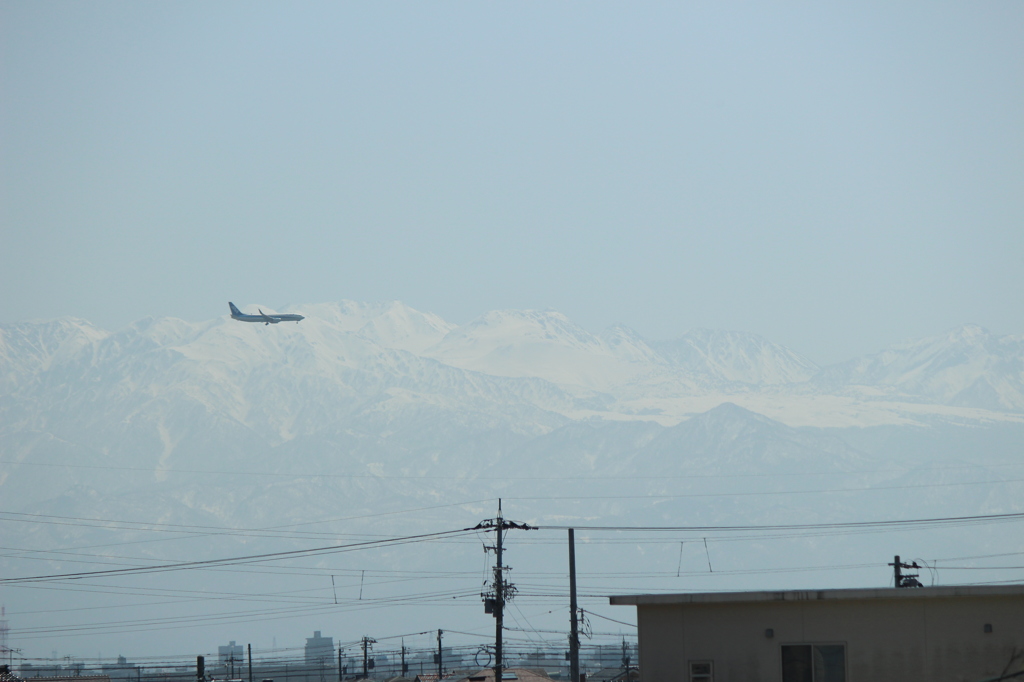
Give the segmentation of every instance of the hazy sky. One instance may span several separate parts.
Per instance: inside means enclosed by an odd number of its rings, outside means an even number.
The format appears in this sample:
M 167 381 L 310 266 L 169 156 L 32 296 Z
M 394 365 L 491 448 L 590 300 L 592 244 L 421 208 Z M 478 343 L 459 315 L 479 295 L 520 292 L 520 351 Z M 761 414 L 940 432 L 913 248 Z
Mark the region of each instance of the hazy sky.
M 1024 333 L 1024 3 L 1014 2 L 940 3 L 419 3 L 3 2 L 0 6 L 2 185 L 0 197 L 0 322 L 75 315 L 112 329 L 146 315 L 206 319 L 226 313 L 226 301 L 274 305 L 343 299 L 397 299 L 460 323 L 496 308 L 555 308 L 593 331 L 620 321 L 653 338 L 670 338 L 698 326 L 754 331 L 827 363 L 972 321 L 999 333 Z

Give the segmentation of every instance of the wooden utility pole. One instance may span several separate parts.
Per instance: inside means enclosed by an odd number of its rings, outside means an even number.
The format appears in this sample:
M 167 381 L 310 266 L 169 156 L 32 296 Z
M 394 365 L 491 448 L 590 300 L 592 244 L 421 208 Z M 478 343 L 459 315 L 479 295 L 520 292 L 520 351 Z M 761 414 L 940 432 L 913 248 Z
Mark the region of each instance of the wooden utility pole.
M 570 615 L 570 637 L 569 646 L 570 668 L 570 682 L 579 682 L 580 678 L 579 671 L 579 651 L 578 618 L 574 538 L 574 529 L 569 528 L 568 532 L 569 554 Z

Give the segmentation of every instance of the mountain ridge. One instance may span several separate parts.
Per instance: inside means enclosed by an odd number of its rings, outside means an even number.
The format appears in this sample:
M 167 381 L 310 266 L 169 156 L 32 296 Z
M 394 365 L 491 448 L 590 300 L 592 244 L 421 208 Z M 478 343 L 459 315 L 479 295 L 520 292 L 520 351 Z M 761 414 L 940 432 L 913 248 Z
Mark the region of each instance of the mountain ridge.
M 557 313 L 506 312 L 461 328 L 397 303 L 340 303 L 293 307 L 308 317 L 299 324 L 249 325 L 224 317 L 198 322 L 148 317 L 111 332 L 77 319 L 0 326 L 0 493 L 4 501 L 4 576 L 70 573 L 98 566 L 218 559 L 471 528 L 503 501 L 507 515 L 535 526 L 722 527 L 1000 514 L 1022 510 L 1016 475 L 1024 423 L 1020 412 L 979 408 L 969 387 L 1015 381 L 1016 345 L 955 334 L 947 343 L 898 348 L 872 371 L 842 368 L 825 383 L 789 381 L 811 372 L 800 356 L 757 336 L 733 332 L 692 332 L 682 360 L 658 353 L 657 345 L 622 325 L 593 335 Z M 589 592 L 807 587 L 760 571 L 765 565 L 814 566 L 824 554 L 850 564 L 872 555 L 884 580 L 887 560 L 897 551 L 916 556 L 980 555 L 1007 551 L 1005 525 L 899 535 L 736 538 L 726 531 L 698 530 L 647 537 L 628 531 L 601 539 L 580 532 L 580 560 L 623 576 L 621 584 L 593 583 Z M 309 590 L 333 607 L 335 573 L 362 576 L 362 569 L 436 571 L 441 567 L 478 565 L 481 537 L 465 541 L 311 558 L 301 571 L 282 565 L 266 573 L 189 573 L 174 588 L 232 592 L 239 581 L 257 591 Z M 510 535 L 510 551 L 520 569 L 563 572 L 562 531 L 530 544 Z M 35 612 L 44 598 L 60 609 L 86 607 L 86 596 L 24 589 L 5 599 L 16 611 Z M 406 610 L 389 622 L 386 609 L 360 611 L 394 633 L 411 629 Z M 481 618 L 474 575 L 458 618 Z M 19 627 L 48 626 L 47 615 L 20 617 Z M 522 582 L 524 595 L 551 589 Z M 971 349 L 957 365 L 956 343 Z
M 208 386 L 190 390 L 230 400 L 224 386 L 239 388 L 258 367 L 261 374 L 285 371 L 276 381 L 279 390 L 297 378 L 336 387 L 328 392 L 339 396 L 378 391 L 386 385 L 422 393 L 419 382 L 431 376 L 442 382 L 425 393 L 436 396 L 477 384 L 486 377 L 526 391 L 521 399 L 566 418 L 654 419 L 664 424 L 679 422 L 722 402 L 733 402 L 791 424 L 825 425 L 821 403 L 809 410 L 815 399 L 832 405 L 836 425 L 895 423 L 931 414 L 936 418 L 1019 420 L 1024 412 L 1024 337 L 996 337 L 977 325 L 964 325 L 935 336 L 895 345 L 878 353 L 819 368 L 799 354 L 755 334 L 697 329 L 667 342 L 649 341 L 622 324 L 593 335 L 555 311 L 494 311 L 459 327 L 395 301 L 375 304 L 345 301 L 298 307 L 310 314 L 302 324 L 270 327 L 239 325 L 225 316 L 197 323 L 171 318 L 144 318 L 113 332 L 74 318 L 0 326 L 0 387 L 9 399 L 42 382 L 52 387 L 76 380 L 120 384 L 125 391 L 155 389 L 170 376 Z M 119 365 L 123 376 L 116 380 L 108 374 Z

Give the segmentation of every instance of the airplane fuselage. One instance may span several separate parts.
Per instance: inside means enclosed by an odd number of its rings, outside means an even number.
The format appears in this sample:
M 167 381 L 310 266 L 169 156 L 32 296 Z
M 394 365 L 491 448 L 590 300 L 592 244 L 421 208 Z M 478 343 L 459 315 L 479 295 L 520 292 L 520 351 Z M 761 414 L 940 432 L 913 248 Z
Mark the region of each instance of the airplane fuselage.
M 271 324 L 277 324 L 281 322 L 298 322 L 304 319 L 304 315 L 294 314 L 265 314 L 260 309 L 260 314 L 256 315 L 246 314 L 242 313 L 233 303 L 229 302 L 229 306 L 232 319 L 239 321 L 256 323 Z
M 244 314 L 242 315 L 232 316 L 232 319 L 245 322 L 249 322 L 271 324 L 276 324 L 280 322 L 293 321 L 297 322 L 302 320 L 305 316 L 292 314 L 274 315 L 252 315 Z

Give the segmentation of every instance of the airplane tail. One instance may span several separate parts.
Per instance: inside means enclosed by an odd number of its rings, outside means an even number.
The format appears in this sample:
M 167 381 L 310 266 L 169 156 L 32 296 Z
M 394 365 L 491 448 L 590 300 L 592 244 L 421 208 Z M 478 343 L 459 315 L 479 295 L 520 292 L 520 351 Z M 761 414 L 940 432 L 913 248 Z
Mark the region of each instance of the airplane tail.
M 242 315 L 241 311 L 237 308 L 233 302 L 229 302 L 229 305 L 232 316 L 235 317 Z

